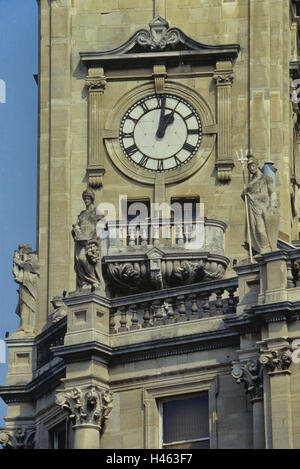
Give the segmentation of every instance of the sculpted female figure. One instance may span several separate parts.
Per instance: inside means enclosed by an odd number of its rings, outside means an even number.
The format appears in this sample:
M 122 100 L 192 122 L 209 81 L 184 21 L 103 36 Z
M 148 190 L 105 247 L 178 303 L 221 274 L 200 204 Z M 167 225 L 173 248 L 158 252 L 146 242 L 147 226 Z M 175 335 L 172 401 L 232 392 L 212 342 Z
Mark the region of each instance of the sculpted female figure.
M 249 222 L 249 228 L 253 254 L 261 254 L 277 250 L 278 228 L 279 223 L 277 205 L 277 196 L 274 187 L 273 180 L 270 176 L 266 176 L 260 171 L 257 160 L 249 154 L 247 163 L 249 175 L 249 182 L 242 194 L 243 199 L 247 198 L 248 202 Z M 249 250 L 249 244 L 246 240 L 245 247 Z M 247 241 L 247 226 L 245 235 Z
M 78 216 L 76 224 L 73 225 L 72 235 L 75 242 L 75 267 L 77 286 L 76 284 L 77 289 L 94 287 L 99 288 L 104 287 L 104 284 L 102 274 L 100 250 L 100 240 L 97 239 L 96 226 L 98 222 L 105 216 L 97 214 L 94 204 L 95 195 L 93 191 L 89 190 L 85 190 L 82 195 L 82 197 L 86 207 Z
M 13 273 L 15 282 L 19 284 L 19 300 L 16 313 L 20 318 L 21 320 L 18 332 L 21 332 L 33 335 L 35 334 L 35 326 L 39 288 L 39 263 L 37 254 L 32 251 L 32 247 L 28 244 L 21 244 L 14 253 L 13 264 Z

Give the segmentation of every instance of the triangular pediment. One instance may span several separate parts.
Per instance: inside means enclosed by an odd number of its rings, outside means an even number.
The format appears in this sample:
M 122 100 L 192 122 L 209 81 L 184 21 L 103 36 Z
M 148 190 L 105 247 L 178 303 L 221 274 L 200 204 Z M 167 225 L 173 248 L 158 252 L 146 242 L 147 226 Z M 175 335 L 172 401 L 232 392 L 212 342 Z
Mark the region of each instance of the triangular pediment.
M 127 63 L 141 61 L 144 63 L 149 57 L 153 61 L 163 58 L 169 62 L 179 56 L 187 61 L 198 60 L 200 54 L 205 62 L 215 62 L 218 60 L 234 60 L 237 58 L 240 48 L 239 44 L 219 45 L 209 45 L 198 42 L 188 36 L 177 27 L 170 28 L 168 21 L 160 16 L 156 16 L 149 24 L 149 30 L 145 29 L 138 30 L 131 38 L 121 45 L 113 49 L 96 53 L 92 52 L 80 53 L 81 59 L 87 66 L 96 64 L 101 65 L 109 65 L 115 67 L 114 61 L 122 62 L 126 59 Z
M 162 250 L 156 247 L 153 247 L 150 249 L 145 253 L 148 258 L 151 259 L 161 259 L 166 254 Z

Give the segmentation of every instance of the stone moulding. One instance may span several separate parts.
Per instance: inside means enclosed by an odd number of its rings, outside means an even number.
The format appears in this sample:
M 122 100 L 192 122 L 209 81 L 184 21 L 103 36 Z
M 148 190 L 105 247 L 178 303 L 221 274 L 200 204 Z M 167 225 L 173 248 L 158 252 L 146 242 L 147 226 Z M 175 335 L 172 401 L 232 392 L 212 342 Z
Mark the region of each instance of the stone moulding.
M 217 60 L 230 60 L 234 61 L 238 56 L 240 49 L 240 45 L 236 44 L 222 45 L 209 45 L 198 42 L 189 37 L 178 28 L 170 28 L 168 22 L 164 19 L 158 16 L 149 23 L 149 30 L 143 29 L 139 30 L 128 40 L 123 44 L 111 50 L 100 52 L 86 52 L 80 53 L 81 61 L 87 66 L 98 64 L 107 68 L 119 68 L 123 60 L 129 65 L 138 63 L 138 66 L 144 65 L 145 62 L 152 63 L 164 59 L 164 64 L 175 64 L 179 62 L 194 63 L 199 63 L 199 59 L 204 63 L 216 63 Z
M 155 266 L 151 263 L 154 261 L 144 256 L 108 256 L 104 257 L 105 275 L 110 288 L 117 291 L 121 290 L 126 294 L 134 292 L 143 292 L 175 287 L 181 285 L 190 285 L 195 283 L 222 279 L 230 260 L 224 256 L 205 253 L 200 253 L 181 258 L 180 253 L 176 256 L 163 253 L 163 257 L 157 259 Z

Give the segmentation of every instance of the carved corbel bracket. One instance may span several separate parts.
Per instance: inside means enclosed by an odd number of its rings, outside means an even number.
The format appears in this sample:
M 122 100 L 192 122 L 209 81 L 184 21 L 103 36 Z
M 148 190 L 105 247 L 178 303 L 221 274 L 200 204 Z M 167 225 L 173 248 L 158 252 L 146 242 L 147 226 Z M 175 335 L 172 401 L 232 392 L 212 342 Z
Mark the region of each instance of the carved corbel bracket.
M 69 413 L 69 417 L 73 424 L 73 425 L 86 424 L 92 424 L 98 426 L 100 430 L 102 430 L 110 414 L 113 407 L 113 393 L 110 391 L 101 389 L 95 386 L 92 386 L 84 388 L 75 387 L 69 391 L 58 392 L 56 400 L 56 404 Z
M 241 362 L 233 364 L 232 375 L 238 384 L 244 383 L 246 392 L 249 394 L 252 401 L 263 398 L 263 367 L 259 360 L 250 360 L 245 363 Z
M 17 427 L 13 430 L 6 429 L 0 430 L 0 443 L 4 449 L 34 449 L 34 444 L 35 428 L 31 427 L 25 428 L 27 427 Z
M 220 182 L 225 183 L 229 182 L 231 179 L 231 173 L 234 166 L 232 155 L 231 132 L 232 134 L 231 113 L 231 106 L 232 84 L 234 80 L 234 75 L 231 61 L 224 62 L 217 62 L 215 72 L 213 77 L 216 83 L 217 91 L 218 127 L 218 135 L 217 158 L 216 163 L 217 177 Z
M 107 83 L 103 68 L 90 67 L 86 80 L 86 84 L 88 88 L 89 100 L 89 120 L 88 124 L 89 132 L 89 150 L 87 172 L 89 184 L 94 190 L 103 186 L 103 177 L 105 173 L 103 153 L 104 153 L 103 140 L 103 123 L 104 119 L 103 114 L 103 96 Z
M 153 71 L 152 75 L 154 79 L 155 84 L 155 88 L 156 94 L 160 94 L 164 93 L 164 90 L 165 80 L 167 76 L 166 67 L 163 65 L 156 65 L 153 67 Z
M 259 361 L 265 368 L 269 373 L 283 372 L 287 372 L 291 364 L 292 360 L 292 351 L 290 347 L 285 347 L 278 350 L 262 350 L 260 356 Z

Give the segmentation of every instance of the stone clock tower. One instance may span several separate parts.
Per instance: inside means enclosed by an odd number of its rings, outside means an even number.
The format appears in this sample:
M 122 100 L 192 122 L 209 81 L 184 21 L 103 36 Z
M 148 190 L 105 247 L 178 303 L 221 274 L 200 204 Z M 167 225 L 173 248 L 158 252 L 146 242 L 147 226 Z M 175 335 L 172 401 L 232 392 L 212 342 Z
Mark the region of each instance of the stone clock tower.
M 294 99 L 299 70 L 298 2 L 294 0 L 143 0 L 38 0 L 40 31 L 39 102 L 39 167 L 37 252 L 25 243 L 18 246 L 13 259 L 15 281 L 20 285 L 17 313 L 21 320 L 19 329 L 7 339 L 10 353 L 7 381 L 0 391 L 8 405 L 7 426 L 0 433 L 3 447 L 68 448 L 299 448 L 300 436 L 292 417 L 297 414 L 297 384 L 299 380 L 294 342 L 300 336 L 299 315 L 299 152 L 298 105 Z

